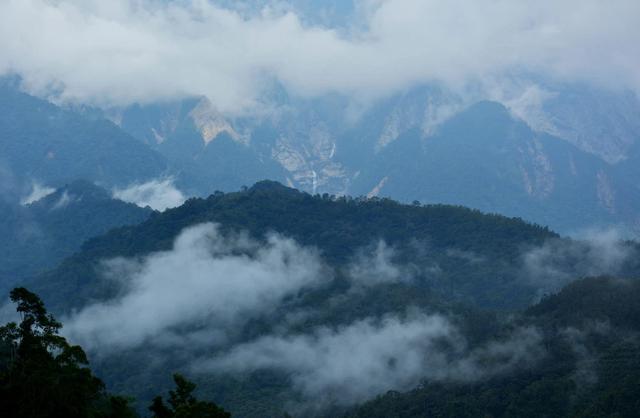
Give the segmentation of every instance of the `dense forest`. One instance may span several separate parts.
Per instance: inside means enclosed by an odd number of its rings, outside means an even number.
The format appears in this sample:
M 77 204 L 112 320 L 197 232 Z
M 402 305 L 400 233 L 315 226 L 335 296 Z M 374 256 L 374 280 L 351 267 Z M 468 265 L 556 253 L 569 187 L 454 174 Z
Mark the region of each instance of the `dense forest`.
M 536 290 L 519 280 L 514 265 L 526 248 L 538 246 L 551 239 L 560 239 L 558 235 L 544 227 L 529 224 L 519 219 L 486 214 L 463 207 L 440 205 L 404 205 L 389 199 L 373 199 L 312 195 L 282 186 L 278 183 L 266 181 L 238 193 L 216 193 L 205 199 L 192 198 L 180 207 L 153 216 L 143 224 L 116 229 L 105 235 L 88 241 L 79 253 L 68 259 L 57 268 L 36 278 L 32 286 L 56 309 L 70 309 L 67 303 L 105 297 L 105 290 L 97 279 L 95 267 L 98 260 L 124 256 L 130 257 L 170 249 L 176 236 L 186 227 L 206 222 L 216 222 L 226 231 L 245 231 L 257 239 L 264 239 L 267 233 L 274 231 L 296 240 L 300 245 L 316 247 L 331 265 L 344 265 L 360 250 L 379 240 L 398 250 L 398 261 L 422 264 L 438 264 L 446 278 L 428 282 L 454 297 L 473 301 L 485 307 L 522 307 L 530 303 Z M 490 259 L 491 263 L 476 263 L 477 258 Z M 430 281 L 425 275 L 423 282 Z
M 624 280 L 603 277 L 579 280 L 569 285 L 559 293 L 548 297 L 523 312 L 518 318 L 519 324 L 533 324 L 542 332 L 546 357 L 535 367 L 527 367 L 508 375 L 472 383 L 451 384 L 426 382 L 416 389 L 405 393 L 389 392 L 348 413 L 346 417 L 470 417 L 486 416 L 491 417 L 636 417 L 640 408 L 640 343 L 637 338 L 640 327 L 640 282 L 636 280 Z
M 35 418 L 40 417 L 93 418 L 133 418 L 138 415 L 129 405 L 128 399 L 108 393 L 103 382 L 90 371 L 85 351 L 79 346 L 70 344 L 59 333 L 62 324 L 49 314 L 39 297 L 24 288 L 15 288 L 10 293 L 10 298 L 21 318 L 20 323 L 10 322 L 0 328 L 0 409 L 5 417 Z M 153 418 L 229 418 L 230 414 L 212 403 L 198 400 L 193 396 L 195 385 L 177 373 L 174 377 L 176 388 L 169 393 L 168 406 L 161 396 L 156 396 L 149 408 Z
M 524 364 L 517 370 L 473 382 L 424 382 L 416 389 L 403 393 L 391 391 L 348 412 L 334 411 L 316 414 L 320 416 L 367 417 L 544 417 L 635 417 L 640 406 L 640 344 L 637 337 L 640 327 L 640 282 L 602 277 L 579 280 L 519 314 L 511 327 L 533 326 L 540 331 L 544 354 L 535 366 Z M 0 406 L 6 417 L 70 417 L 123 418 L 139 416 L 127 397 L 112 395 L 89 368 L 87 358 L 81 347 L 71 345 L 59 333 L 62 324 L 49 314 L 38 297 L 24 288 L 15 288 L 10 295 L 21 317 L 20 324 L 8 323 L 0 328 Z M 168 405 L 160 395 L 154 398 L 143 415 L 158 418 L 178 417 L 227 418 L 232 416 L 213 403 L 196 399 L 193 394 L 195 385 L 177 373 L 174 377 L 175 389 L 170 391 Z M 501 361 L 487 357 L 486 361 Z
M 173 372 L 191 376 L 201 397 L 223 406 L 237 417 L 328 416 L 470 416 L 580 416 L 615 410 L 617 401 L 635 390 L 620 373 L 633 373 L 637 364 L 634 337 L 638 327 L 638 284 L 632 278 L 640 276 L 638 244 L 624 241 L 578 241 L 561 237 L 548 229 L 519 220 L 448 205 L 400 204 L 392 200 L 310 195 L 267 181 L 234 193 L 216 193 L 205 199 L 192 198 L 180 207 L 162 212 L 148 212 L 147 219 L 87 240 L 78 251 L 54 269 L 16 282 L 38 293 L 53 312 L 68 324 L 62 335 L 85 346 L 95 374 L 102 380 L 91 395 L 103 406 L 114 402 L 143 417 L 152 403 L 162 417 L 171 407 L 155 399 L 160 392 L 193 389 L 191 382 L 170 378 Z M 362 364 L 337 380 L 322 375 L 323 367 L 338 377 L 351 356 L 361 357 Z M 19 345 L 21 336 L 7 334 L 7 347 Z M 574 281 L 580 277 L 611 273 L 621 279 L 601 277 Z M 84 355 L 75 360 L 75 367 L 86 367 Z M 51 361 L 61 361 L 53 348 Z M 57 321 L 48 333 L 59 331 Z

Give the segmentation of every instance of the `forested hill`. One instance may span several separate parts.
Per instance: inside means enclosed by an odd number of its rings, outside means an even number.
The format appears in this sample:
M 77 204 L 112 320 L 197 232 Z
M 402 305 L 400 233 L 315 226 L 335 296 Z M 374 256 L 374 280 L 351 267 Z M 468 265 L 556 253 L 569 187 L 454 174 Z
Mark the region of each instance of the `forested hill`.
M 389 199 L 374 199 L 312 195 L 283 186 L 277 182 L 263 181 L 244 191 L 226 194 L 218 193 L 206 199 L 191 199 L 180 207 L 152 217 L 149 221 L 136 227 L 120 230 L 88 242 L 84 247 L 85 253 L 102 256 L 120 255 L 124 249 L 128 255 L 169 248 L 170 244 L 180 230 L 191 225 L 204 222 L 217 222 L 229 229 L 246 230 L 256 237 L 274 231 L 295 239 L 301 244 L 317 246 L 332 261 L 344 261 L 354 249 L 370 244 L 372 240 L 383 239 L 392 246 L 412 240 L 428 240 L 437 248 L 453 247 L 465 251 L 473 251 L 484 256 L 513 256 L 520 250 L 518 246 L 524 244 L 538 244 L 557 235 L 546 228 L 529 224 L 519 219 L 486 214 L 459 206 L 437 205 L 404 205 Z
M 99 261 L 120 256 L 132 257 L 171 248 L 174 239 L 184 228 L 206 222 L 220 223 L 224 231 L 245 232 L 261 240 L 270 231 L 295 239 L 300 245 L 318 248 L 329 264 L 337 266 L 347 263 L 357 252 L 382 240 L 397 251 L 397 261 L 437 266 L 442 273 L 436 282 L 447 283 L 444 290 L 487 306 L 524 306 L 532 300 L 533 291 L 517 280 L 513 267 L 523 251 L 558 236 L 547 228 L 529 224 L 519 219 L 487 214 L 461 207 L 442 205 L 404 205 L 388 199 L 373 199 L 310 195 L 267 180 L 243 191 L 225 194 L 219 192 L 205 199 L 191 198 L 183 206 L 152 215 L 150 219 L 139 225 L 120 228 L 85 243 L 81 252 L 67 260 L 59 268 L 38 277 L 29 283 L 56 309 L 71 308 L 66 303 L 71 299 L 80 305 L 85 300 L 103 297 L 105 290 L 98 278 L 95 269 Z M 429 284 L 429 277 L 423 277 L 423 284 Z M 477 260 L 492 260 L 485 264 Z
M 344 418 L 363 418 L 476 417 L 480 416 L 503 417 L 637 417 L 640 406 L 640 345 L 637 337 L 640 330 L 640 281 L 598 277 L 575 281 L 560 292 L 531 307 L 519 320 L 520 326 L 534 327 L 541 332 L 545 353 L 537 366 L 531 369 L 526 368 L 508 375 L 475 382 L 466 382 L 451 384 L 427 383 L 407 393 L 389 392 L 347 413 Z

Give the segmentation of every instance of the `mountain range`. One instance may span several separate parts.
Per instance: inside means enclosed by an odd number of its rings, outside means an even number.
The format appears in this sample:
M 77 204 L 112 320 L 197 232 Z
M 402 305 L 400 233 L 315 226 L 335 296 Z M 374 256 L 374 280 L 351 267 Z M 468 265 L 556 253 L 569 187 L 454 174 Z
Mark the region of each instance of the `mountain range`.
M 369 106 L 356 106 L 344 96 L 332 95 L 310 100 L 293 98 L 276 88 L 270 98 L 272 107 L 261 114 L 230 117 L 221 114 L 206 97 L 104 110 L 83 107 L 66 110 L 22 93 L 6 82 L 2 92 L 2 136 L 4 178 L 23 178 L 51 185 L 79 178 L 94 181 L 107 188 L 122 187 L 168 177 L 188 196 L 205 196 L 217 190 L 232 191 L 267 178 L 316 194 L 390 197 L 405 202 L 460 204 L 485 211 L 520 217 L 574 236 L 590 229 L 617 228 L 633 238 L 639 221 L 640 187 L 637 182 L 640 153 L 640 127 L 633 116 L 640 112 L 640 104 L 633 94 L 613 94 L 583 86 L 550 86 L 547 90 L 531 87 L 517 99 L 473 100 L 439 87 L 420 87 Z

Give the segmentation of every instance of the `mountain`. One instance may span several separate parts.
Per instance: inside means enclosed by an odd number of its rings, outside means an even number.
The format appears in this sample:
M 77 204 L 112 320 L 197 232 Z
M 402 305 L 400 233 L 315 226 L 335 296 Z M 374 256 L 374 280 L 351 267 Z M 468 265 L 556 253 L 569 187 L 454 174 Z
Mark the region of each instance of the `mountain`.
M 563 232 L 578 230 L 587 226 L 603 228 L 621 222 L 632 224 L 636 222 L 636 209 L 640 203 L 640 193 L 636 187 L 630 187 L 617 173 L 614 167 L 558 138 L 534 132 L 524 123 L 513 119 L 503 106 L 490 102 L 481 102 L 466 109 L 441 125 L 435 134 L 425 139 L 415 130 L 406 133 L 372 157 L 352 186 L 359 191 L 372 190 L 383 196 L 394 196 L 406 201 L 412 198 L 425 202 L 443 202 L 463 205 L 512 216 L 517 216 L 559 229 Z
M 59 107 L 46 101 L 20 92 L 12 83 L 5 81 L 0 84 L 0 165 L 3 184 L 11 181 L 19 183 L 12 188 L 20 191 L 33 181 L 48 185 L 55 185 L 81 178 L 98 183 L 106 187 L 125 186 L 136 181 L 140 182 L 161 176 L 167 169 L 167 163 L 163 157 L 135 139 L 107 120 L 87 117 L 77 112 Z
M 85 240 L 105 233 L 112 228 L 140 223 L 148 218 L 152 212 L 149 208 L 143 208 L 111 198 L 110 194 L 105 190 L 85 181 L 75 181 L 57 189 L 41 199 L 26 205 L 0 203 L 0 232 L 4 239 L 0 243 L 0 251 L 3 255 L 0 277 L 3 289 L 13 285 L 19 279 L 53 267 L 62 260 L 77 251 Z
M 458 379 L 511 385 L 515 379 L 525 387 L 547 371 L 545 319 L 519 319 L 522 312 L 543 294 L 553 293 L 578 276 L 598 271 L 633 277 L 640 273 L 636 243 L 584 243 L 562 238 L 550 230 L 523 221 L 450 205 L 404 205 L 391 200 L 312 195 L 265 180 L 243 191 L 189 199 L 183 206 L 154 214 L 143 223 L 114 230 L 85 242 L 81 250 L 52 270 L 22 282 L 39 293 L 55 313 L 65 319 L 68 337 L 88 347 L 96 372 L 115 393 L 132 394 L 145 406 L 154 394 L 171 386 L 166 369 L 194 374 L 202 394 L 240 417 L 278 417 L 288 410 L 296 416 L 340 416 L 354 406 L 390 389 L 409 391 L 423 380 L 447 387 L 447 396 L 455 396 Z M 569 359 L 563 364 L 562 373 L 573 369 Z M 559 346 L 559 354 L 567 356 L 567 346 Z
M 34 287 L 56 309 L 73 293 L 78 301 L 101 298 L 99 271 L 94 270 L 99 261 L 123 256 L 133 257 L 170 249 L 175 238 L 187 227 L 208 222 L 220 223 L 225 231 L 245 231 L 255 239 L 264 240 L 267 233 L 273 231 L 293 239 L 299 244 L 318 248 L 329 263 L 338 266 L 346 264 L 361 250 L 380 240 L 398 249 L 400 259 L 408 261 L 422 255 L 416 265 L 427 269 L 421 280 L 483 306 L 525 306 L 535 295 L 535 290 L 519 280 L 512 266 L 526 247 L 540 245 L 559 236 L 545 228 L 497 215 L 487 215 L 462 207 L 441 205 L 419 206 L 403 205 L 388 199 L 355 199 L 343 197 L 313 196 L 281 185 L 275 182 L 263 181 L 244 191 L 225 194 L 219 192 L 206 199 L 192 198 L 181 207 L 154 214 L 149 220 L 138 225 L 118 229 L 86 242 L 79 253 L 66 260 L 56 269 L 35 278 Z M 428 267 L 438 266 L 437 280 L 428 274 Z M 473 260 L 486 258 L 493 261 L 481 266 Z M 493 279 L 501 276 L 499 284 Z
M 618 227 L 634 236 L 639 221 L 636 210 L 640 201 L 640 188 L 633 180 L 640 172 L 640 128 L 634 115 L 640 110 L 640 102 L 632 93 L 603 91 L 580 85 L 564 85 L 524 79 L 518 93 L 496 94 L 488 102 L 481 93 L 460 94 L 438 85 L 416 87 L 365 106 L 361 106 L 346 97 L 335 94 L 309 99 L 290 97 L 283 88 L 276 86 L 264 97 L 269 109 L 255 114 L 236 116 L 221 115 L 206 99 L 197 98 L 171 104 L 128 107 L 112 118 L 127 132 L 153 146 L 172 162 L 176 170 L 194 173 L 186 183 L 199 195 L 206 195 L 217 189 L 228 191 L 264 178 L 270 178 L 311 193 L 383 196 L 406 202 L 419 201 L 437 203 L 460 204 L 486 211 L 520 217 L 572 235 L 591 228 Z
M 283 180 L 286 172 L 267 154 L 262 153 L 260 144 L 250 144 L 249 139 L 243 132 L 239 132 L 216 110 L 207 98 L 197 98 L 176 103 L 141 106 L 134 105 L 119 113 L 115 119 L 123 130 L 127 131 L 141 140 L 166 158 L 175 172 L 181 173 L 182 180 L 177 184 L 192 195 L 208 195 L 217 190 L 232 191 L 264 179 Z

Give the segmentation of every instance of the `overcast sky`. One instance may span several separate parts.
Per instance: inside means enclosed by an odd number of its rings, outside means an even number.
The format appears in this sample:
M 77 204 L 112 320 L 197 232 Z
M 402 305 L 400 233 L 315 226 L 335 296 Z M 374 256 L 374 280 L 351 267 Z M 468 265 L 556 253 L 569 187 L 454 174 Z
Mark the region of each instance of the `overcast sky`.
M 413 85 L 435 81 L 458 87 L 484 80 L 499 80 L 503 75 L 526 72 L 562 81 L 586 81 L 610 88 L 640 90 L 640 1 L 636 0 L 383 0 L 358 0 L 348 21 L 329 25 L 331 14 L 312 20 L 289 10 L 313 10 L 308 1 L 298 0 L 306 7 L 288 8 L 281 2 L 251 2 L 251 6 L 228 9 L 205 0 L 1 0 L 0 5 L 0 74 L 20 74 L 30 92 L 45 95 L 56 92 L 58 99 L 100 105 L 120 105 L 206 94 L 224 113 L 250 110 L 275 79 L 293 95 L 312 96 L 334 91 L 366 99 L 388 95 Z M 333 17 L 340 13 L 330 1 Z

